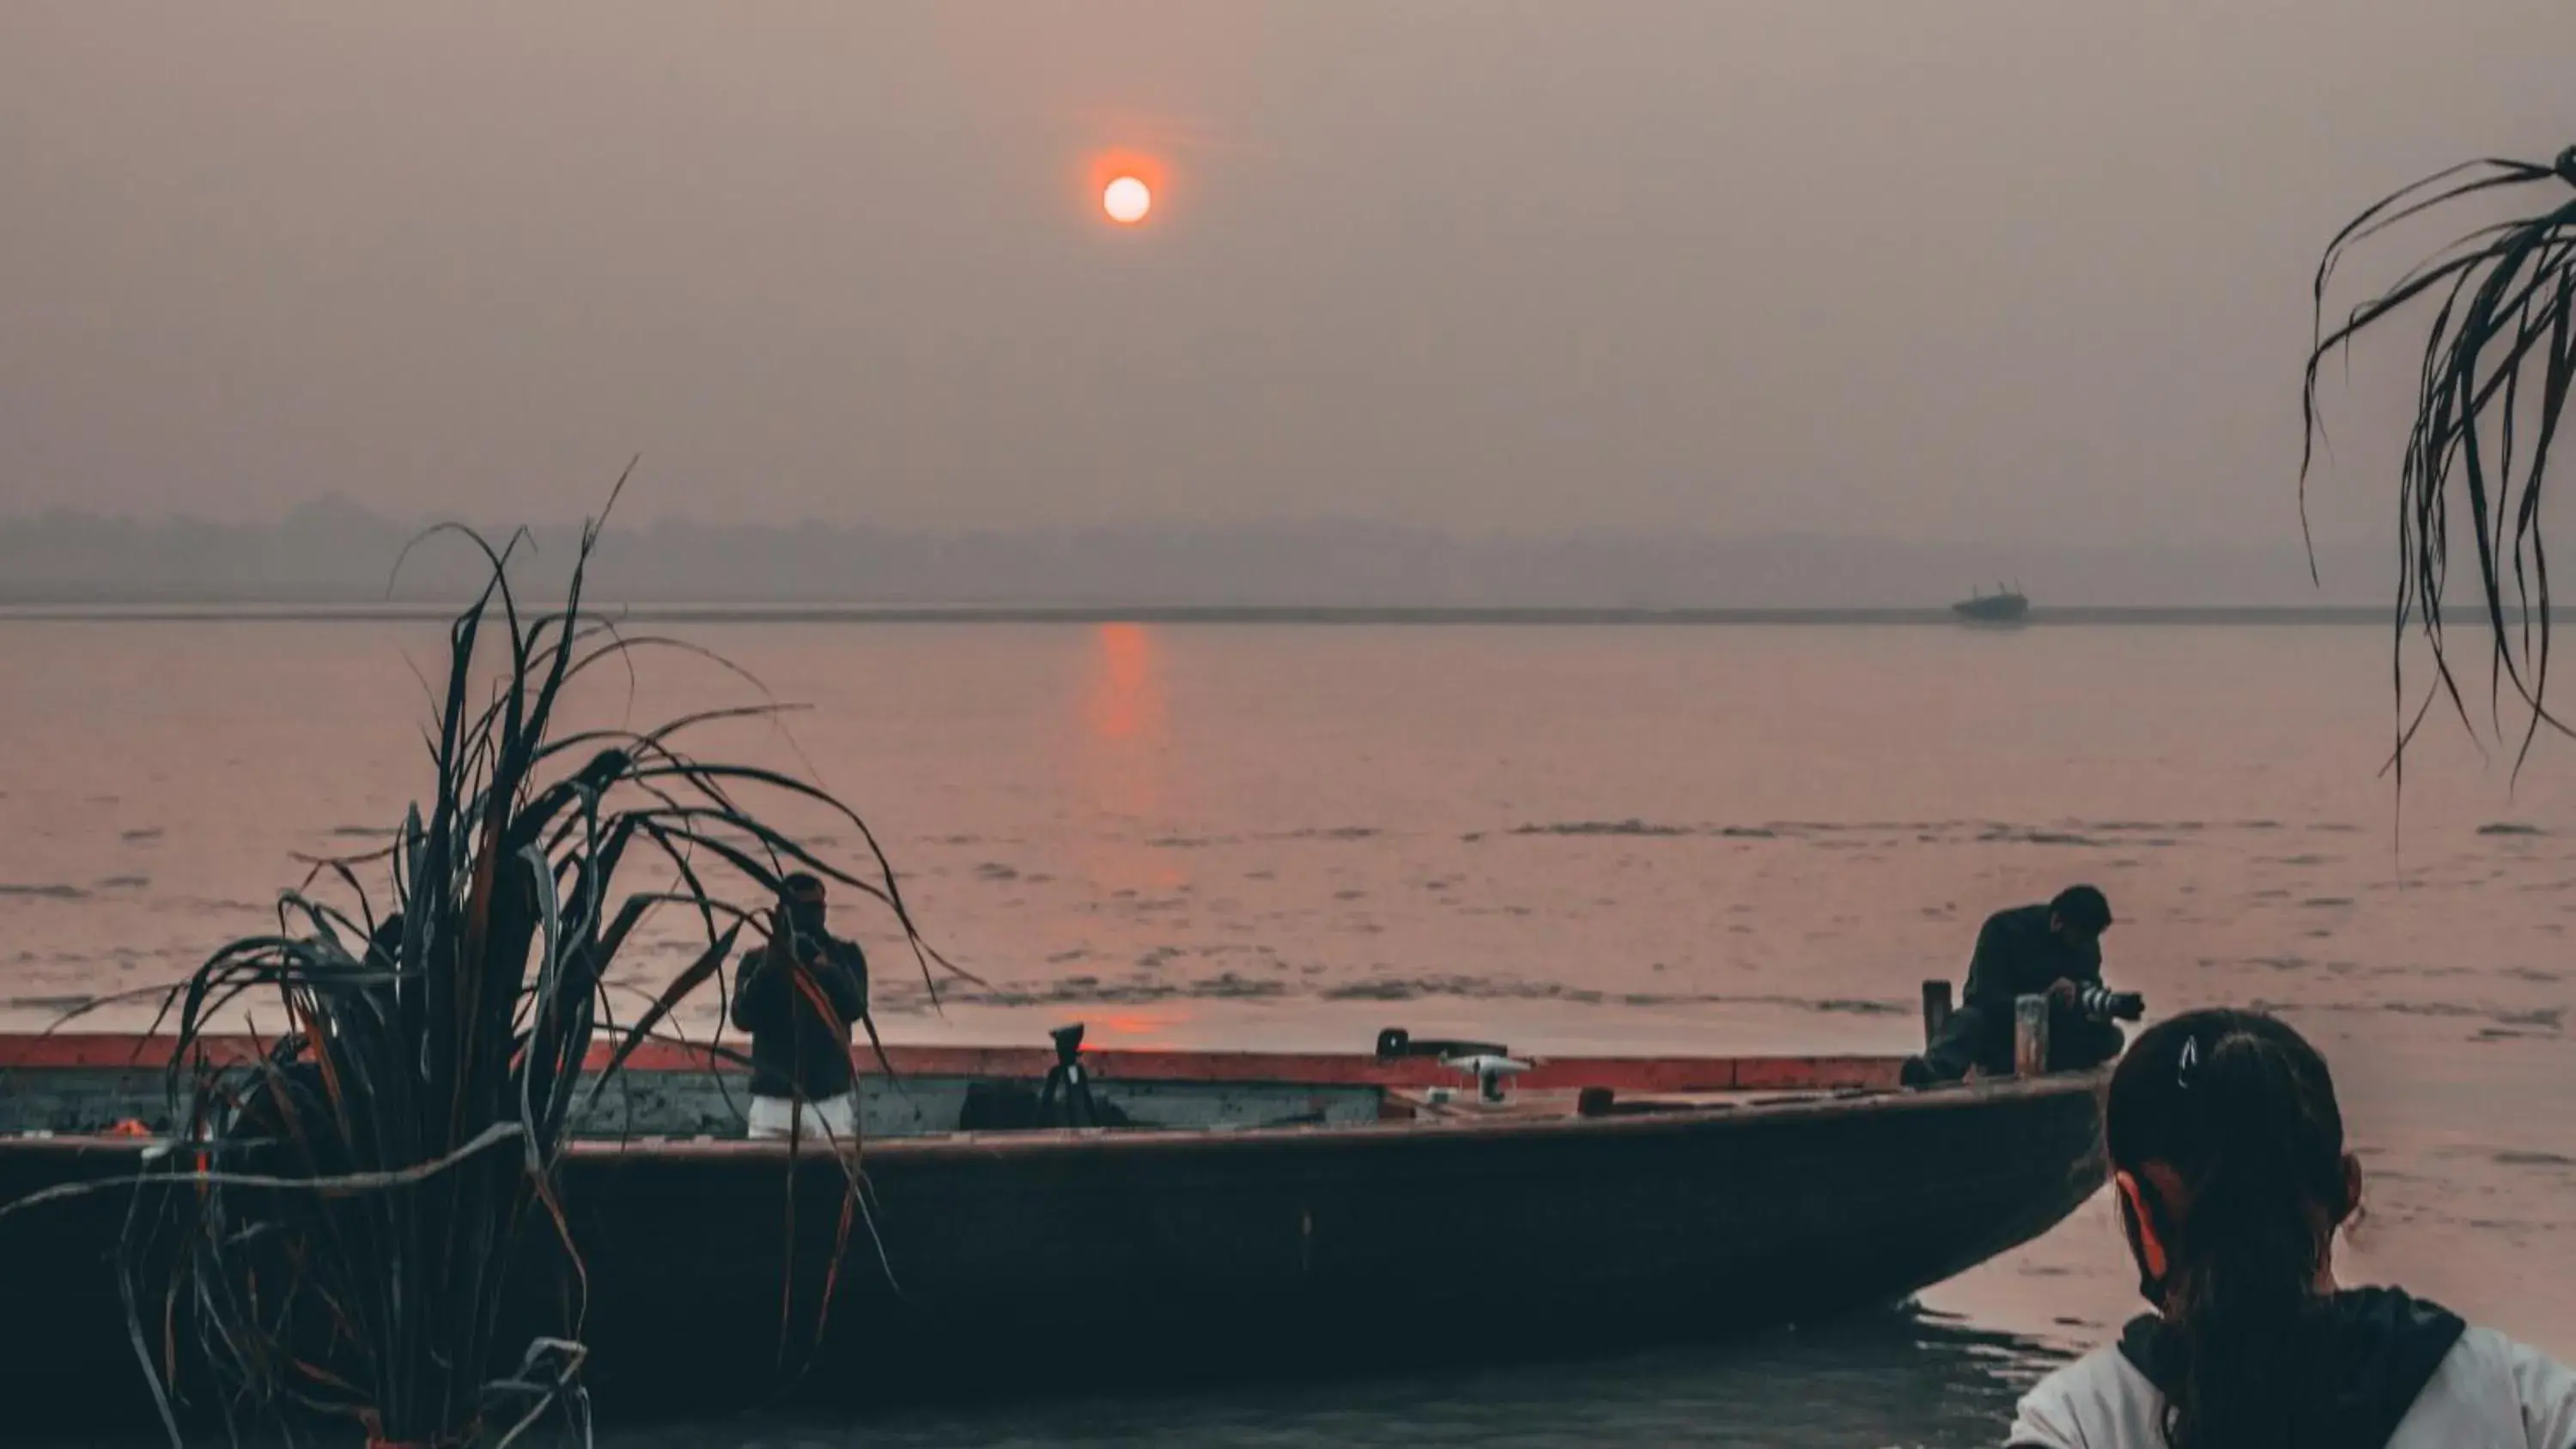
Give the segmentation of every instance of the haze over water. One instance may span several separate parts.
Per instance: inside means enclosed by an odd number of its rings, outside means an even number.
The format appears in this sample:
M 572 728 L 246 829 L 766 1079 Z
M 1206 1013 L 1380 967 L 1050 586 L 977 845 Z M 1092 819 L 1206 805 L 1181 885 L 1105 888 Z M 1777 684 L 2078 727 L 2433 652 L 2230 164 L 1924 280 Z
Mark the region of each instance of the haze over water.
M 2090 879 L 2114 900 L 2107 972 L 2163 1010 L 2218 1001 L 2277 1005 L 2328 1051 L 2370 1176 L 2369 1221 L 2347 1267 L 2397 1280 L 2566 1356 L 2576 1345 L 2564 1284 L 2576 1258 L 2576 1058 L 2567 1049 L 2567 928 L 2576 915 L 2576 797 L 2565 752 L 2544 744 L 2519 785 L 2439 723 L 2410 758 L 2401 832 L 2388 779 L 2387 636 L 2378 628 L 1427 628 L 756 624 L 685 627 L 809 712 L 708 734 L 699 752 L 815 771 L 875 825 L 929 934 L 991 988 L 952 983 L 938 1015 L 878 919 L 845 908 L 839 924 L 871 947 L 889 1038 L 1021 1043 L 1080 1018 L 1095 1042 L 1363 1049 L 1380 1025 L 1493 1033 L 1524 1052 L 1908 1050 L 1919 980 L 1961 974 L 1981 915 Z M 0 1026 L 30 1028 L 91 997 L 174 979 L 224 938 L 259 929 L 300 853 L 350 852 L 381 840 L 424 779 L 421 683 L 445 664 L 437 627 L 378 623 L 82 623 L 0 622 L 0 731 Z M 763 1421 L 722 1431 L 743 1442 L 1465 1442 L 1988 1443 L 2034 1354 L 2097 1343 L 2134 1309 L 2134 1276 L 2099 1201 L 2048 1239 L 1924 1295 L 1941 1324 L 1905 1320 L 1617 1361 L 1089 1404 L 902 1416 L 865 1426 Z M 588 689 L 582 719 L 644 722 L 753 696 L 738 679 L 672 654 Z M 650 987 L 686 946 L 676 919 L 622 974 Z

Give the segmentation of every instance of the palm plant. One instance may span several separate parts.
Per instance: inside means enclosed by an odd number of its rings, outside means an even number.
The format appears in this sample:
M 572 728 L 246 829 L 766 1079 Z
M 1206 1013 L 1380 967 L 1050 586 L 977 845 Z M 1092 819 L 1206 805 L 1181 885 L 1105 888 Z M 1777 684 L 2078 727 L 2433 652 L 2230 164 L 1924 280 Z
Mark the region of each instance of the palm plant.
M 449 672 L 427 735 L 435 788 L 376 854 L 326 861 L 281 903 L 279 930 L 222 947 L 173 995 L 178 1027 L 168 1075 L 179 1150 L 158 1157 L 129 1222 L 126 1284 L 131 1331 L 175 1442 L 182 1361 L 228 1420 L 351 1421 L 376 1445 L 506 1443 L 554 1412 L 583 1425 L 581 1261 L 554 1186 L 593 1042 L 606 1032 L 615 1045 L 590 1097 L 693 991 L 716 982 L 744 932 L 766 933 L 767 918 L 723 899 L 722 884 L 774 902 L 781 875 L 802 868 L 854 888 L 888 907 L 928 978 L 932 962 L 873 835 L 861 818 L 819 787 L 764 768 L 693 760 L 676 743 L 693 726 L 770 711 L 768 703 L 691 715 L 650 730 L 555 730 L 566 686 L 647 648 L 690 648 L 671 640 L 630 637 L 583 615 L 583 576 L 600 533 L 586 524 L 563 609 L 523 621 L 508 578 L 512 551 L 459 528 L 490 564 L 490 581 L 451 626 Z M 697 956 L 631 1023 L 620 1028 L 603 987 L 611 965 L 649 915 L 671 906 L 695 918 Z M 866 842 L 874 866 L 865 879 L 836 867 L 749 808 L 758 797 L 828 811 Z M 249 1060 L 221 1054 L 216 1033 L 251 992 L 282 1005 L 288 1034 Z M 506 659 L 486 702 L 470 704 L 494 635 Z M 536 1302 L 548 1331 L 507 1343 Z M 662 865 L 651 888 L 629 887 L 638 862 Z
M 2466 724 L 2472 724 L 2446 652 L 2443 611 L 2455 507 L 2464 507 L 2489 642 L 2489 707 L 2501 730 L 2502 691 L 2510 686 L 2528 712 L 2515 764 L 2518 772 L 2542 726 L 2569 732 L 2546 704 L 2551 627 L 2549 566 L 2542 525 L 2544 486 L 2576 371 L 2576 146 L 2547 164 L 2489 159 L 2451 168 L 2398 191 L 2355 218 L 2326 247 L 2315 278 L 2316 327 L 2302 393 L 2307 443 L 2301 471 L 2302 500 L 2321 429 L 2317 404 L 2319 373 L 2328 360 L 2420 299 L 2438 304 L 2422 352 L 2414 415 L 2400 469 L 2401 574 L 2396 616 L 2398 725 L 2394 767 L 2436 699 L 2446 696 Z M 2390 287 L 2328 328 L 2326 295 L 2335 272 L 2352 248 L 2425 214 L 2523 194 L 2534 187 L 2546 196 L 2538 210 L 2478 226 L 2420 261 Z M 2410 714 L 2402 645 L 2413 630 L 2429 645 L 2435 678 Z

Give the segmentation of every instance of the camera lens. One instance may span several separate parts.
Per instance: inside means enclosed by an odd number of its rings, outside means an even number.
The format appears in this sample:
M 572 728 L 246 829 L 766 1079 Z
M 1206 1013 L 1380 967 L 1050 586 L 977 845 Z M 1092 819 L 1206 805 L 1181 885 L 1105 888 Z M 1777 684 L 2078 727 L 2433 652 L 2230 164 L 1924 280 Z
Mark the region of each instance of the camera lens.
M 2144 1011 L 2144 999 L 2139 993 L 2113 991 L 2100 985 L 2086 985 L 2079 991 L 2077 1005 L 2079 1012 L 2088 1018 L 2099 1021 L 2141 1019 Z

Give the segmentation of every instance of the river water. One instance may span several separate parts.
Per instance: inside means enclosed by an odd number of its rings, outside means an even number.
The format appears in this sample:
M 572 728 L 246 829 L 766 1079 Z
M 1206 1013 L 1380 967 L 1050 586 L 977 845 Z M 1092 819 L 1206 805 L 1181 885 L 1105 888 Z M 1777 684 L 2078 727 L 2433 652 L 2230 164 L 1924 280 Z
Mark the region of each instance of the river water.
M 845 910 L 835 925 L 871 946 L 891 1039 L 1024 1043 L 1080 1018 L 1096 1043 L 1364 1049 L 1380 1025 L 1497 1036 L 1528 1052 L 1909 1050 L 1918 981 L 1961 972 L 1981 915 L 2089 879 L 2114 900 L 2107 972 L 2163 1010 L 2218 1001 L 2276 1006 L 2328 1051 L 2369 1176 L 2368 1221 L 2343 1254 L 2346 1277 L 2397 1280 L 2564 1355 L 2576 1354 L 2576 1125 L 2567 928 L 2576 915 L 2576 756 L 2544 744 L 2520 779 L 2438 718 L 2409 760 L 2403 803 L 2382 770 L 2394 721 L 2385 633 L 2358 627 L 1640 627 L 691 624 L 686 629 L 799 711 L 707 731 L 698 753 L 803 770 L 852 802 L 877 831 L 933 941 L 989 985 L 953 983 L 936 1011 L 875 917 Z M 440 630 L 398 623 L 11 621 L 0 637 L 0 1027 L 34 1027 L 92 999 L 175 978 L 223 938 L 259 929 L 302 855 L 368 849 L 424 785 L 422 683 L 446 668 Z M 1598 1361 L 1101 1400 L 899 1412 L 857 1423 L 767 1419 L 611 1439 L 668 1444 L 1993 1443 L 2015 1388 L 2057 1355 L 2101 1341 L 2132 1308 L 2133 1275 L 2100 1201 L 2043 1241 L 1928 1292 L 1917 1311 L 1758 1341 Z M 687 655 L 656 652 L 595 676 L 576 701 L 585 722 L 639 722 L 760 697 L 752 684 Z M 628 954 L 619 979 L 649 988 L 686 947 L 676 919 Z M 789 809 L 788 820 L 852 853 L 849 828 Z

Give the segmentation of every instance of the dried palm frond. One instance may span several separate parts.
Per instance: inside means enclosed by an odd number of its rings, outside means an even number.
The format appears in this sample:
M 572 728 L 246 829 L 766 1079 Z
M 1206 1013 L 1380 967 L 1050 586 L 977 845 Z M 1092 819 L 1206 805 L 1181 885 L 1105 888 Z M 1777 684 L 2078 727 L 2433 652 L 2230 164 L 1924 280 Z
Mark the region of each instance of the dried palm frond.
M 2445 647 L 2443 607 L 2454 507 L 2464 506 L 2478 572 L 2477 588 L 2491 636 L 2489 706 L 2501 734 L 2503 689 L 2510 687 L 2528 712 L 2515 764 L 2518 772 L 2541 728 L 2569 732 L 2546 703 L 2551 625 L 2548 559 L 2541 522 L 2544 485 L 2576 370 L 2576 146 L 2549 164 L 2489 159 L 2446 170 L 2391 195 L 2350 222 L 2325 249 L 2315 279 L 2316 328 L 2302 392 L 2307 444 L 2301 468 L 2301 505 L 2321 428 L 2317 404 L 2319 373 L 2328 359 L 2420 299 L 2438 304 L 2423 346 L 2415 407 L 2400 470 L 2401 572 L 2396 614 L 2398 729 L 2392 764 L 2402 769 L 2404 750 L 2437 697 L 2445 697 L 2474 730 Z M 2349 250 L 2415 218 L 2527 188 L 2545 192 L 2543 210 L 2477 227 L 2424 259 L 2383 293 L 2328 329 L 2326 293 Z M 2408 632 L 2420 631 L 2430 651 L 2436 678 L 2410 714 L 2403 661 Z
M 581 587 L 600 526 L 586 526 L 563 610 L 523 621 L 508 578 L 512 550 L 458 528 L 489 563 L 490 581 L 449 630 L 449 670 L 428 739 L 436 788 L 374 855 L 326 862 L 282 900 L 278 930 L 221 948 L 175 993 L 176 1043 L 168 1068 L 176 1141 L 148 1170 L 129 1227 L 125 1278 L 132 1335 L 175 1441 L 174 1383 L 234 1421 L 341 1419 L 386 1445 L 504 1444 L 552 1412 L 584 1426 L 581 1261 L 554 1186 L 587 1056 L 603 1028 L 615 1041 L 609 1075 L 694 991 L 721 976 L 738 943 L 768 932 L 767 917 L 724 899 L 727 885 L 765 906 L 793 870 L 827 876 L 887 906 L 928 976 L 933 963 L 867 823 L 821 788 L 771 770 L 692 759 L 677 742 L 692 727 L 770 708 L 701 712 L 652 729 L 553 733 L 565 689 L 588 672 L 655 644 L 584 619 Z M 629 1027 L 618 1027 L 604 983 L 611 964 L 649 915 L 675 905 L 695 919 L 696 957 Z M 743 803 L 757 797 L 828 811 L 867 843 L 876 866 L 865 878 L 837 868 Z M 288 1033 L 252 1060 L 226 1059 L 215 1042 L 251 993 L 282 1006 Z M 488 702 L 471 705 L 488 642 L 507 654 Z M 640 863 L 675 882 L 621 889 Z M 530 1302 L 546 1304 L 547 1332 L 525 1334 Z

